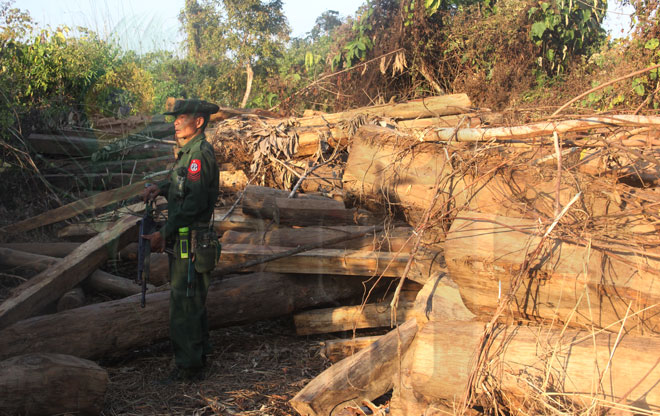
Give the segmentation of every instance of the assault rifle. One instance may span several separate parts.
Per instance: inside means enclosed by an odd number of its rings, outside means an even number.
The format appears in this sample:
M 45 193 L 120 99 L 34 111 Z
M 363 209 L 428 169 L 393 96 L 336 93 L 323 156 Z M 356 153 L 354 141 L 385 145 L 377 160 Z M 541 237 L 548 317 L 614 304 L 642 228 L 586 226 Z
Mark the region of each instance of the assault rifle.
M 138 221 L 139 228 L 138 253 L 138 266 L 136 282 L 137 284 L 141 285 L 141 307 L 144 308 L 146 304 L 146 292 L 150 269 L 150 258 L 151 250 L 150 241 L 141 236 L 151 234 L 157 230 L 157 224 L 153 217 L 154 207 L 154 201 L 151 201 L 146 204 L 144 216 Z

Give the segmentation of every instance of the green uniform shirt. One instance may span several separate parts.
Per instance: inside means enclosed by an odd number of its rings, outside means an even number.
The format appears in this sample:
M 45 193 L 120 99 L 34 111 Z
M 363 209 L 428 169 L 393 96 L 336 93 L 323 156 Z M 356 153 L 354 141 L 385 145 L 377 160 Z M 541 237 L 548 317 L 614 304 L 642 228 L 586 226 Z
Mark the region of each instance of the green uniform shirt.
M 163 238 L 170 238 L 180 227 L 194 227 L 202 224 L 206 224 L 210 221 L 219 192 L 219 172 L 213 147 L 205 140 L 205 136 L 203 133 L 191 139 L 178 153 L 177 158 L 168 180 L 159 184 L 161 194 L 166 195 L 168 202 L 168 220 L 160 230 Z

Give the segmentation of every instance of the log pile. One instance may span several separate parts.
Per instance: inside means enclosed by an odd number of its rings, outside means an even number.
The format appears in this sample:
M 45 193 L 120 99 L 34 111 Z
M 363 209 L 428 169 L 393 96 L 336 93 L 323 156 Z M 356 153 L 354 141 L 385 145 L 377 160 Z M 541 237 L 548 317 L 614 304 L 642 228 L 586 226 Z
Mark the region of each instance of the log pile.
M 657 236 L 660 117 L 615 115 L 535 122 L 518 126 L 489 126 L 502 120 L 495 114 L 474 109 L 466 95 L 460 94 L 285 120 L 263 111 L 222 109 L 207 132 L 221 164 L 222 205 L 216 209 L 213 226 L 222 236 L 222 254 L 208 298 L 211 328 L 291 315 L 298 335 L 328 334 L 322 352 L 334 364 L 304 387 L 289 403 L 301 415 L 378 413 L 388 407 L 391 415 L 484 412 L 507 413 L 576 413 L 592 409 L 648 414 L 660 411 L 659 369 L 656 351 L 660 346 L 660 240 Z M 139 180 L 172 164 L 172 144 L 160 142 L 148 162 L 138 162 L 139 152 L 120 161 L 107 160 L 114 148 L 80 133 L 67 139 L 36 135 L 29 140 L 35 150 L 47 156 L 52 176 L 58 169 L 88 175 L 86 185 L 111 172 L 122 185 L 3 228 L 3 235 L 11 235 L 68 220 L 73 223 L 59 229 L 59 236 L 77 243 L 8 243 L 0 247 L 1 267 L 35 274 L 0 304 L 0 360 L 29 354 L 65 354 L 83 359 L 98 359 L 145 346 L 167 337 L 167 257 L 151 254 L 152 281 L 145 311 L 138 308 L 137 287 L 127 279 L 97 269 L 109 259 L 135 262 L 135 216 L 145 209 L 142 203 L 115 208 L 139 193 L 148 179 Z M 113 294 L 116 300 L 89 305 L 89 291 Z M 108 136 L 123 131 L 108 120 Z M 362 337 L 365 328 L 383 335 Z M 64 154 L 84 159 L 66 160 Z M 71 221 L 85 215 L 88 221 Z

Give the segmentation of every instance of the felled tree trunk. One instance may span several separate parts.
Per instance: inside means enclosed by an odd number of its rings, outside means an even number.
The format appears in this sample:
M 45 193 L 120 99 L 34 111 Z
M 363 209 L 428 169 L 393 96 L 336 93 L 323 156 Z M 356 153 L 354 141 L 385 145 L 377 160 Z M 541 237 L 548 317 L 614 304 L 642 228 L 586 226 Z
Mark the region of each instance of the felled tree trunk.
M 373 400 L 387 392 L 392 386 L 392 377 L 399 368 L 398 352 L 405 351 L 414 337 L 418 327 L 415 319 L 411 319 L 399 327 L 393 330 L 359 352 L 339 362 L 326 370 L 304 387 L 290 402 L 293 408 L 301 415 L 328 415 L 342 409 L 342 405 L 348 405 L 354 403 L 360 404 L 361 399 Z
M 566 242 L 559 239 L 550 239 L 538 258 L 531 259 L 531 269 L 522 275 L 522 282 L 510 307 L 515 316 L 540 321 L 557 319 L 575 325 L 585 325 L 617 331 L 624 322 L 627 330 L 660 333 L 660 316 L 655 305 L 660 303 L 660 253 L 649 250 L 650 255 L 643 257 L 630 251 L 604 250 L 598 248 L 596 243 L 589 247 Z M 446 239 L 445 258 L 450 276 L 459 286 L 462 298 L 469 310 L 487 320 L 497 308 L 499 303 L 508 292 L 512 283 L 520 273 L 527 255 L 536 249 L 545 230 L 539 228 L 536 220 L 519 219 L 463 210 L 454 221 Z
M 532 403 L 544 403 L 570 414 L 575 414 L 595 404 L 599 408 L 623 408 L 626 404 L 652 412 L 660 411 L 660 387 L 657 382 L 660 377 L 660 368 L 656 351 L 660 350 L 660 339 L 653 337 L 634 337 L 629 335 L 598 332 L 563 330 L 560 326 L 556 328 L 524 326 L 501 326 L 495 330 L 485 351 L 485 381 L 475 384 L 477 394 L 486 386 L 500 397 L 508 398 L 511 408 L 524 407 L 533 413 Z M 431 321 L 419 331 L 409 351 L 412 355 L 410 367 L 403 370 L 410 373 L 411 391 L 426 398 L 428 403 L 442 401 L 459 404 L 465 393 L 476 350 L 482 347 L 481 338 L 484 331 L 484 322 Z M 552 396 L 562 400 L 550 400 Z
M 65 293 L 58 301 L 57 306 L 57 312 L 78 308 L 85 304 L 86 300 L 85 294 L 82 288 L 76 287 Z
M 29 354 L 15 357 L 0 362 L 0 413 L 10 415 L 22 414 L 26 415 L 77 414 L 98 415 L 103 410 L 104 399 L 109 379 L 106 371 L 93 362 L 72 356 L 59 354 Z
M 151 344 L 169 336 L 169 291 L 147 294 L 145 309 L 140 308 L 139 295 L 113 301 L 89 305 L 68 311 L 23 320 L 0 331 L 0 358 L 33 352 L 52 352 L 69 354 L 85 358 L 100 357 Z M 304 309 L 362 295 L 364 288 L 360 279 L 348 279 L 335 277 L 295 276 L 266 273 L 256 273 L 248 275 L 224 279 L 211 285 L 207 299 L 208 319 L 211 329 L 282 316 Z
M 249 233 L 234 231 L 227 231 L 222 235 L 222 244 L 244 244 L 287 247 L 294 247 L 322 241 L 348 234 L 368 230 L 372 226 L 334 226 L 330 227 L 314 226 L 300 228 L 282 228 Z M 398 227 L 394 229 L 366 235 L 364 237 L 343 242 L 328 246 L 326 248 L 343 248 L 356 250 L 379 251 L 409 251 L 412 244 L 409 240 L 413 230 L 408 227 Z
M 436 185 L 438 185 L 442 194 L 437 203 L 436 209 L 441 208 L 446 201 L 447 190 L 451 187 L 447 182 L 449 177 L 453 172 L 451 164 L 446 162 L 446 156 L 443 149 L 433 144 L 422 143 L 410 136 L 403 136 L 392 129 L 372 126 L 362 126 L 354 137 L 343 178 L 344 189 L 370 207 L 377 209 L 392 204 L 393 210 L 402 210 L 413 224 L 420 221 L 423 214 L 430 206 L 435 195 Z M 432 242 L 440 241 L 440 238 L 433 239 L 431 233 L 426 233 Z

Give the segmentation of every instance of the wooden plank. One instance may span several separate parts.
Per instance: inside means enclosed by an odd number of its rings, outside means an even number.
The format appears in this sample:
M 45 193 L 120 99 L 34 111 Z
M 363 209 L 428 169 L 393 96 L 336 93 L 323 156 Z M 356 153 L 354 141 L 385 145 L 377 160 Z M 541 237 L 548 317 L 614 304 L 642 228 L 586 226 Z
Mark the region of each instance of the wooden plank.
M 130 185 L 100 193 L 92 196 L 60 207 L 16 223 L 8 225 L 0 229 L 0 233 L 12 234 L 29 231 L 40 227 L 62 221 L 109 205 L 132 197 L 141 194 L 145 186 L 150 181 L 140 181 Z
M 145 308 L 140 308 L 140 295 L 86 306 L 68 311 L 26 319 L 0 331 L 0 359 L 32 352 L 53 352 L 73 355 L 84 358 L 94 358 L 117 354 L 169 338 L 169 290 L 147 294 Z M 346 279 L 342 277 L 326 276 L 285 275 L 269 273 L 255 273 L 212 282 L 207 299 L 208 319 L 210 330 L 259 320 L 285 316 L 297 311 L 358 296 L 363 292 L 363 283 L 358 279 Z
M 22 319 L 30 317 L 61 296 L 79 283 L 109 257 L 109 253 L 122 247 L 131 240 L 135 239 L 136 221 L 134 217 L 127 217 L 122 219 L 111 229 L 98 235 L 79 247 L 57 264 L 47 269 L 18 287 L 12 296 L 0 304 L 0 328 L 4 328 Z
M 68 355 L 56 354 L 29 354 L 16 357 L 0 362 L 0 415 L 34 415 L 79 414 L 97 415 L 101 413 L 109 380 L 107 372 L 95 363 L 90 361 Z
M 316 309 L 293 315 L 297 335 L 308 335 L 352 330 L 356 329 L 392 327 L 392 311 L 390 307 L 390 302 L 381 302 L 355 306 L 345 306 L 334 308 Z M 397 310 L 397 320 L 396 325 L 401 324 L 413 316 L 413 302 L 407 301 L 401 301 Z
M 402 275 L 409 258 L 409 254 L 400 254 L 389 252 L 371 252 L 354 250 L 332 249 L 315 249 L 288 257 L 252 267 L 245 270 L 278 272 L 283 273 L 323 274 L 362 276 L 371 276 L 382 275 L 388 277 L 398 277 Z M 238 244 L 227 244 L 222 246 L 222 253 L 218 267 L 228 267 L 232 265 L 287 251 L 290 248 L 271 246 L 257 246 Z M 433 266 L 437 260 L 431 256 L 416 258 L 413 263 L 407 278 L 423 284 L 436 272 Z
M 335 364 L 323 372 L 309 383 L 289 402 L 299 414 L 310 416 L 335 414 L 342 409 L 341 404 L 349 405 L 355 402 L 360 403 L 362 399 L 373 400 L 387 392 L 392 386 L 392 378 L 399 369 L 398 360 L 399 353 L 404 353 L 410 344 L 418 329 L 416 319 L 411 319 L 399 327 L 391 331 L 372 344 L 353 355 Z

